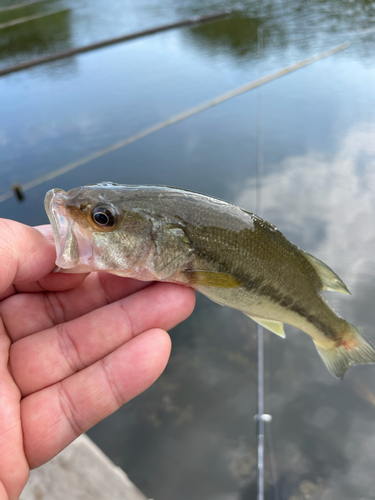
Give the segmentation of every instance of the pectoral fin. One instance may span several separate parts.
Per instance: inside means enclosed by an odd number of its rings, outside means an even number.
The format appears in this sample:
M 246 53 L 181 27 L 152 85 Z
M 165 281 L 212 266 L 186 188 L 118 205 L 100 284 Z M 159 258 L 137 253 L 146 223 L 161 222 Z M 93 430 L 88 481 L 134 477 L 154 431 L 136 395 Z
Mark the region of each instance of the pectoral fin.
M 322 281 L 323 286 L 322 289 L 326 290 L 339 292 L 347 294 L 351 294 L 350 293 L 346 286 L 340 278 L 324 263 L 315 257 L 305 251 L 304 253 L 306 257 L 314 268 Z
M 282 322 L 275 321 L 251 316 L 248 316 L 252 319 L 259 324 L 282 338 L 285 338 L 284 326 Z
M 235 278 L 229 274 L 212 271 L 200 270 L 188 270 L 184 272 L 184 273 L 188 280 L 188 284 L 192 286 L 197 285 L 212 287 L 223 288 L 237 288 L 241 286 L 241 283 Z
M 159 280 L 164 280 L 178 271 L 188 260 L 192 252 L 191 246 L 183 230 L 183 229 L 170 225 L 163 225 L 159 223 L 153 223 L 153 235 L 155 247 L 154 268 L 155 274 Z

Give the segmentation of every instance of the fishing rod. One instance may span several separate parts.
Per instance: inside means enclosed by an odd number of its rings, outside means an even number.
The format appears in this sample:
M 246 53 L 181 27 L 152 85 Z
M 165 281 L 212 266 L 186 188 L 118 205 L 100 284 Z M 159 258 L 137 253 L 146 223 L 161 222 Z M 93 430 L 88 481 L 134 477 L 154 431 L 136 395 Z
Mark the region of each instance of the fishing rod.
M 169 30 L 187 26 L 192 26 L 213 21 L 230 16 L 232 11 L 226 10 L 225 11 L 201 16 L 196 16 L 176 22 L 163 25 L 109 39 L 87 45 L 76 47 L 63 51 L 50 54 L 2 68 L 0 68 L 0 77 L 14 72 L 21 71 L 28 68 L 69 57 L 79 54 L 116 44 L 136 39 L 142 37 L 151 35 Z M 12 21 L 11 23 L 15 24 L 22 21 Z M 43 15 L 33 17 L 35 18 L 43 16 Z
M 86 156 L 46 173 L 41 176 L 23 184 L 18 183 L 14 184 L 11 190 L 0 194 L 0 203 L 12 198 L 16 195 L 17 198 L 22 201 L 25 191 L 29 190 L 41 184 L 56 178 L 116 150 L 183 120 L 244 93 L 252 90 L 272 81 L 337 53 L 350 46 L 346 43 L 295 63 L 263 77 L 250 82 L 238 88 L 234 89 L 182 112 L 136 133 L 102 149 L 91 153 Z
M 4 12 L 7 12 L 13 10 L 30 6 L 37 3 L 41 3 L 45 1 L 46 0 L 33 0 L 31 1 L 19 4 L 7 6 L 3 8 L 0 9 L 0 14 Z

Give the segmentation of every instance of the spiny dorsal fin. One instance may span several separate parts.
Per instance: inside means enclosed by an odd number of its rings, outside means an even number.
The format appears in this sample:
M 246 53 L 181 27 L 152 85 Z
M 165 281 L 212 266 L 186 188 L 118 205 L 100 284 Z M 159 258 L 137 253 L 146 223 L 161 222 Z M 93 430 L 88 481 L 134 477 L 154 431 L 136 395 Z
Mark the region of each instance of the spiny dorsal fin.
M 251 319 L 258 323 L 265 328 L 269 330 L 282 338 L 285 338 L 284 326 L 282 322 L 270 320 L 265 319 L 251 316 L 249 316 Z
M 339 292 L 347 294 L 351 294 L 350 293 L 346 286 L 340 278 L 327 265 L 312 255 L 304 251 L 306 257 L 314 268 L 322 281 L 323 285 L 322 289 L 326 290 Z

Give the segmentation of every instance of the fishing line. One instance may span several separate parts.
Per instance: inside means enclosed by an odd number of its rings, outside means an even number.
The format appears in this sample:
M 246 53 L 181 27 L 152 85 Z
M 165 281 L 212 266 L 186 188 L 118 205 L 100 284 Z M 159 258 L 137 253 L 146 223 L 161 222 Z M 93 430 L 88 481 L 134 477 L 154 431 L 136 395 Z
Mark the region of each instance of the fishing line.
M 258 372 L 257 395 L 257 414 L 255 417 L 257 424 L 257 477 L 258 482 L 257 487 L 257 500 L 264 500 L 264 458 L 266 421 L 268 424 L 268 430 L 271 470 L 274 485 L 275 499 L 279 500 L 279 494 L 277 480 L 277 471 L 271 431 L 271 426 L 272 416 L 265 413 L 265 385 L 264 378 L 265 370 L 264 365 L 265 359 L 264 352 L 265 354 L 264 330 L 262 326 L 257 323 L 257 356 Z M 263 95 L 262 88 L 258 86 L 257 93 L 257 161 L 256 184 L 256 214 L 263 218 L 262 192 L 262 188 L 264 173 L 263 121 Z M 258 77 L 260 77 L 260 68 L 263 57 L 263 28 L 258 26 Z
M 264 434 L 265 430 L 264 421 L 264 336 L 263 327 L 257 322 L 257 363 L 258 367 L 257 374 L 258 378 L 257 383 L 257 414 L 255 417 L 257 424 L 257 500 L 264 500 Z M 262 200 L 261 195 L 263 172 L 263 148 L 262 125 L 262 89 L 258 87 L 257 92 L 257 165 L 256 188 L 256 213 L 262 218 Z M 263 28 L 258 26 L 258 74 L 262 58 L 263 46 Z

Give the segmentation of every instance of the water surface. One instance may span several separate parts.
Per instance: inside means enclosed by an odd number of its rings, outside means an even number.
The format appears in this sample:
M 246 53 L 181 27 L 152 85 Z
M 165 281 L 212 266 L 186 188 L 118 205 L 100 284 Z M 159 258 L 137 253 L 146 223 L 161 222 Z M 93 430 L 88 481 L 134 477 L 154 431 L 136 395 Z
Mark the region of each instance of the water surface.
M 317 3 L 276 1 L 143 1 L 63 0 L 45 3 L 44 9 L 70 9 L 66 15 L 0 34 L 1 67 L 52 51 L 56 51 L 188 17 L 233 8 L 233 18 L 202 26 L 171 31 L 15 73 L 0 79 L 0 195 L 15 182 L 23 183 L 117 141 L 184 110 L 252 80 L 348 40 L 349 49 L 262 87 L 265 172 L 263 188 L 264 215 L 294 242 L 330 265 L 347 284 L 353 295 L 326 294 L 336 309 L 375 342 L 374 282 L 375 266 L 375 108 L 373 47 L 375 34 L 355 34 L 373 27 L 374 5 L 365 1 L 322 1 Z M 254 500 L 256 489 L 256 438 L 253 417 L 256 412 L 256 351 L 255 324 L 243 315 L 199 297 L 193 316 L 172 331 L 173 353 L 166 371 L 155 385 L 88 433 L 150 498 L 168 500 Z M 272 435 L 267 431 L 266 470 L 266 499 L 275 498 L 275 483 L 281 500 L 369 500 L 375 498 L 374 366 L 351 368 L 343 383 L 332 378 L 324 367 L 309 337 L 288 326 L 286 341 L 266 333 L 266 411 L 273 415 Z M 257 132 L 257 93 L 250 92 L 145 138 L 27 192 L 24 204 L 12 199 L 0 205 L 0 215 L 34 225 L 47 222 L 43 207 L 44 192 L 53 187 L 68 188 L 106 180 L 120 183 L 173 185 L 217 196 L 254 212 Z M 264 57 L 257 61 L 257 26 L 264 27 Z M 277 477 L 272 473 L 271 458 L 276 462 Z

